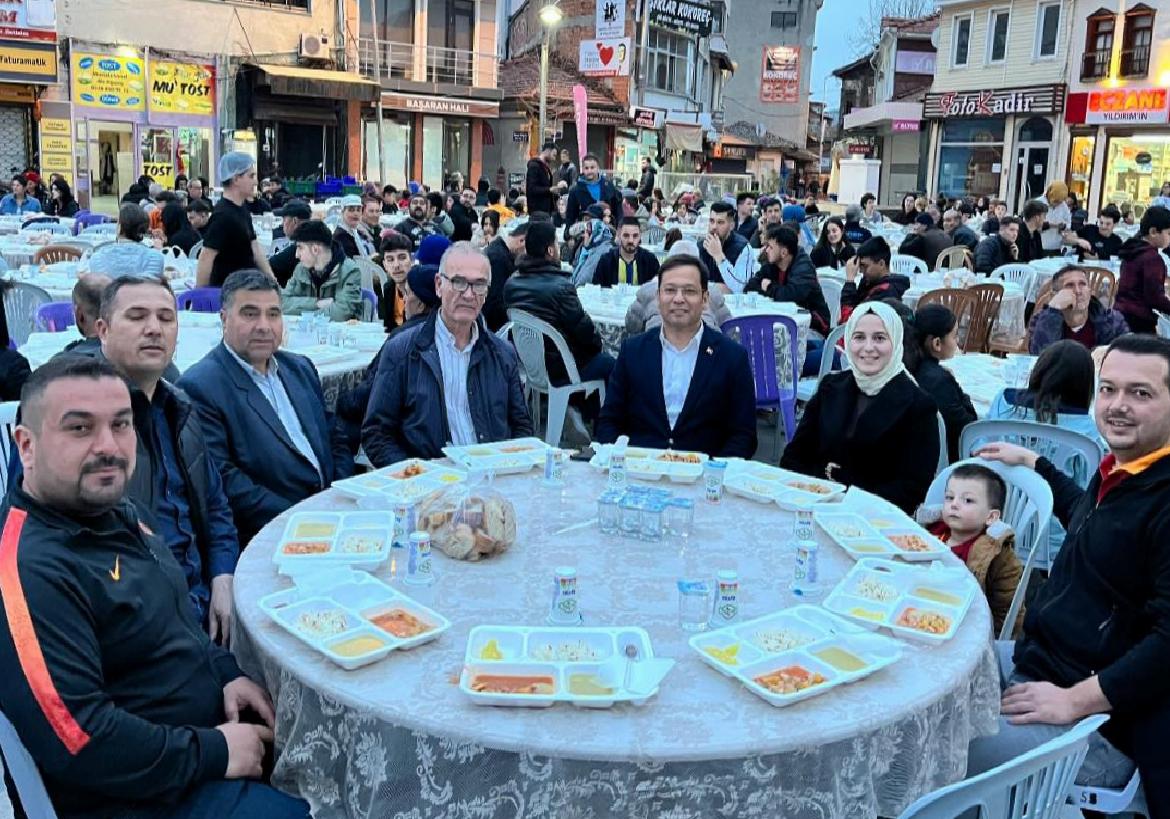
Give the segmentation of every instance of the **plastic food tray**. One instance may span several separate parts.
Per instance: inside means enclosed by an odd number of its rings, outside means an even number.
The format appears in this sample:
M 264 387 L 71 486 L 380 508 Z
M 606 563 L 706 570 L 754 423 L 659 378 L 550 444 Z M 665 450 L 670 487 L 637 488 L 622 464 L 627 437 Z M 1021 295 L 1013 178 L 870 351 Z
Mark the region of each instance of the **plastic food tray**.
M 701 477 L 708 456 L 703 453 L 635 447 L 626 447 L 626 465 L 627 475 L 633 479 L 656 481 L 665 476 L 675 483 L 692 483 Z M 610 455 L 614 449 L 614 445 L 598 445 L 590 464 L 597 469 L 608 470 Z M 670 460 L 670 456 L 690 458 L 689 461 Z
M 498 475 L 519 474 L 544 465 L 545 451 L 550 448 L 544 441 L 534 437 L 529 437 L 498 442 L 463 446 L 444 447 L 443 451 L 453 462 L 465 468 L 472 468 L 490 471 Z
M 814 509 L 820 504 L 838 499 L 846 492 L 843 485 L 755 462 L 739 461 L 730 463 L 724 483 L 727 492 L 761 503 L 775 503 L 782 508 L 792 511 Z
M 388 560 L 392 540 L 394 517 L 392 512 L 341 512 L 315 511 L 294 513 L 289 519 L 274 552 L 273 560 L 282 574 L 292 574 L 307 566 L 349 566 L 373 569 Z M 358 539 L 364 539 L 366 548 L 361 551 L 353 551 Z M 298 553 L 296 543 L 317 550 Z
M 911 562 L 937 560 L 950 553 L 949 547 L 905 516 L 900 519 L 892 515 L 877 513 L 870 517 L 851 511 L 834 508 L 814 510 L 814 520 L 836 544 L 856 559 L 875 558 L 899 558 Z M 916 551 L 901 545 L 907 542 L 915 542 L 927 548 Z
M 366 474 L 334 482 L 331 486 L 346 495 L 356 499 L 371 497 L 385 498 L 392 502 L 415 503 L 433 491 L 466 480 L 465 472 L 431 462 L 415 459 L 408 459 Z
M 617 702 L 628 701 L 640 706 L 659 691 L 657 683 L 647 692 L 634 685 L 637 694 L 624 688 L 628 664 L 631 681 L 636 680 L 640 661 L 654 658 L 649 634 L 641 628 L 610 628 L 478 626 L 470 632 L 459 689 L 476 704 L 499 706 L 547 707 L 559 702 L 569 702 L 579 707 L 606 708 Z M 476 677 L 485 676 L 520 676 L 552 679 L 552 692 L 534 694 L 488 693 L 471 690 Z M 577 675 L 589 676 L 613 692 L 592 695 L 575 694 L 570 691 L 570 680 Z M 632 644 L 637 648 L 637 661 L 627 662 L 625 647 Z M 483 656 L 490 645 L 500 659 Z
M 259 602 L 260 608 L 281 627 L 343 668 L 352 670 L 380 660 L 395 650 L 409 649 L 435 639 L 452 625 L 446 618 L 365 572 L 343 568 L 329 570 L 298 578 L 298 586 L 266 596 Z M 374 618 L 395 611 L 405 612 L 428 626 L 422 633 L 408 637 L 398 637 L 374 624 Z M 369 644 L 369 650 L 352 655 L 338 649 L 355 641 L 363 641 Z M 327 623 L 316 631 L 309 629 L 308 619 Z
M 829 610 L 871 629 L 885 628 L 898 636 L 940 645 L 952 638 L 980 590 L 965 566 L 945 567 L 936 563 L 928 566 L 910 565 L 879 559 L 865 559 L 857 562 L 822 604 Z M 946 629 L 937 633 L 906 625 L 902 619 L 907 610 L 943 618 Z
M 688 643 L 703 661 L 721 673 L 738 680 L 751 691 L 775 706 L 786 706 L 824 693 L 835 687 L 859 680 L 893 663 L 900 657 L 902 648 L 896 641 L 873 634 L 823 609 L 809 605 L 800 605 L 752 620 L 693 636 Z M 758 682 L 756 678 L 793 666 L 822 675 L 824 681 L 793 693 L 777 693 Z M 734 649 L 734 655 L 728 656 L 728 649 Z

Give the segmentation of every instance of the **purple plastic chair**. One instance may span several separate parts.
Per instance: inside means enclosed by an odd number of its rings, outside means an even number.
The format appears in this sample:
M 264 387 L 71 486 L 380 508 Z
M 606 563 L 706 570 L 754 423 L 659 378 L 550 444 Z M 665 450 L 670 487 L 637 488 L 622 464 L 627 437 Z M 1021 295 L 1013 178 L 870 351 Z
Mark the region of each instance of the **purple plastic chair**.
M 795 411 L 797 386 L 799 378 L 798 364 L 798 331 L 794 319 L 784 315 L 758 315 L 730 319 L 722 324 L 721 331 L 747 349 L 755 383 L 757 409 L 773 409 L 778 411 L 777 432 L 782 422 L 786 441 L 791 441 L 796 429 Z M 779 435 L 777 434 L 773 461 L 779 463 Z
M 74 325 L 75 320 L 72 302 L 51 302 L 42 305 L 37 309 L 34 319 L 34 330 L 42 332 L 61 332 Z
M 362 322 L 371 322 L 376 320 L 377 315 L 378 301 L 377 294 L 372 290 L 363 288 L 361 292 L 364 305 L 362 317 Z
M 219 312 L 221 308 L 221 289 L 214 287 L 199 287 L 176 294 L 176 301 L 178 309 L 206 313 L 212 313 Z
M 78 235 L 86 228 L 93 226 L 115 221 L 115 220 L 102 214 L 98 214 L 83 210 L 78 212 L 75 217 L 74 226 L 74 232 Z

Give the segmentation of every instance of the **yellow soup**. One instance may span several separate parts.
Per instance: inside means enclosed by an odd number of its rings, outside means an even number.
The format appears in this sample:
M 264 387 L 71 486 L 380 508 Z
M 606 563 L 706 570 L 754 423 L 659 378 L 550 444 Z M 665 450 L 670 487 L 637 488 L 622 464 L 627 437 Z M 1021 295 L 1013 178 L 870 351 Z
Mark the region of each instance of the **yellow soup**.
M 850 543 L 851 550 L 858 553 L 883 553 L 889 551 L 886 547 L 878 543 L 870 542 L 863 542 L 859 543 Z
M 853 654 L 839 647 L 830 647 L 813 652 L 815 656 L 837 669 L 846 672 L 851 672 L 860 670 L 866 666 L 865 661 Z
M 571 694 L 581 696 L 608 696 L 614 694 L 614 689 L 603 685 L 597 676 L 593 674 L 578 673 L 569 675 L 569 690 Z
M 879 621 L 883 620 L 884 616 L 881 612 L 877 612 L 859 607 L 855 607 L 849 610 L 849 615 L 875 621 Z
M 336 525 L 328 522 L 305 522 L 297 525 L 295 532 L 295 537 L 300 538 L 323 537 L 330 537 L 336 532 Z
M 384 647 L 386 643 L 373 636 L 362 635 L 343 641 L 331 646 L 331 650 L 339 656 L 351 658 L 363 656 L 374 652 Z
M 925 587 L 916 587 L 911 593 L 916 597 L 947 605 L 958 606 L 963 602 L 960 597 L 934 589 Z

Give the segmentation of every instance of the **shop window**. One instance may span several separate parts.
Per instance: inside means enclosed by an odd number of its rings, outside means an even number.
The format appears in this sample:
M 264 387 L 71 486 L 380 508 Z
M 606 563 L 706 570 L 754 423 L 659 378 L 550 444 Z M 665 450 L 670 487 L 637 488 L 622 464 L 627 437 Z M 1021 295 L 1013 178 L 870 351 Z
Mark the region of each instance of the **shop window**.
M 967 66 L 969 59 L 970 42 L 972 19 L 971 15 L 954 18 L 952 56 L 952 65 L 956 67 Z
M 652 88 L 681 96 L 690 97 L 693 89 L 692 65 L 692 51 L 694 39 L 686 36 L 674 34 L 661 29 L 651 28 L 649 32 L 649 83 Z
M 1103 8 L 1088 18 L 1085 50 L 1082 61 L 1081 80 L 1097 79 L 1105 77 L 1108 73 L 1112 53 L 1116 23 L 1115 16 Z
M 1006 58 L 1006 54 L 1010 17 L 1010 11 L 1006 9 L 989 11 L 987 63 L 1002 63 Z
M 1019 142 L 1051 142 L 1053 135 L 1053 125 L 1048 119 L 1040 117 L 1031 117 L 1020 126 L 1019 133 Z
M 1095 150 L 1095 136 L 1089 135 L 1080 136 L 1074 135 L 1071 141 L 1068 178 L 1068 186 L 1071 193 L 1075 194 L 1082 203 L 1086 202 L 1092 174 L 1093 159 Z
M 1151 52 L 1154 17 L 1155 11 L 1148 6 L 1139 3 L 1127 11 L 1124 29 L 1120 66 L 1120 75 L 1128 77 L 1146 76 L 1148 72 Z
M 1003 143 L 1004 127 L 1005 120 L 1001 118 L 970 118 L 944 121 L 942 139 L 943 143 Z
M 1061 2 L 1050 2 L 1039 5 L 1037 20 L 1037 36 L 1034 57 L 1039 59 L 1056 56 L 1059 38 L 1061 10 Z
M 796 28 L 798 24 L 798 16 L 797 12 L 772 11 L 771 14 L 771 28 L 784 29 Z
M 1147 205 L 1158 192 L 1163 181 L 1170 180 L 1170 142 L 1162 135 L 1155 134 L 1145 137 L 1114 137 L 1109 140 L 1106 155 L 1106 164 L 1103 179 L 1102 206 L 1111 203 L 1119 206 L 1127 204 Z
M 993 196 L 998 194 L 1003 156 L 1004 124 L 1006 120 L 1002 118 L 975 118 L 944 121 L 941 137 L 938 169 L 938 189 L 950 196 Z

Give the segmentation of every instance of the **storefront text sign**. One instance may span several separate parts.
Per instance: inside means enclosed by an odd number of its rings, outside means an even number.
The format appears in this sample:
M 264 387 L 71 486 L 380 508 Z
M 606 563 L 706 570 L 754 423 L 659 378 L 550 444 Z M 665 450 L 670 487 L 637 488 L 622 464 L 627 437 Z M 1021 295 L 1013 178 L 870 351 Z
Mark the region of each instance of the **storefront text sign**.
M 920 129 L 920 123 L 916 120 L 892 120 L 890 129 L 894 132 L 918 132 Z
M 111 110 L 145 111 L 145 77 L 144 62 L 141 57 L 119 57 L 74 51 L 71 59 L 72 93 L 74 105 Z
M 793 45 L 764 46 L 760 96 L 761 101 L 767 103 L 796 103 L 800 96 L 799 78 L 800 70 L 800 48 Z
M 928 119 L 943 119 L 951 117 L 987 117 L 1011 114 L 1034 114 L 1057 113 L 1063 110 L 1064 85 L 1039 86 L 991 90 L 930 93 L 926 95 L 924 102 L 924 117 Z
M 384 92 L 382 96 L 383 104 L 393 109 L 433 114 L 497 119 L 499 115 L 499 103 L 468 99 L 441 97 L 432 97 L 392 92 Z
M 12 42 L 0 43 L 0 80 L 21 83 L 55 83 L 57 79 L 57 47 L 54 43 L 31 42 L 20 43 Z
M 705 37 L 711 34 L 713 22 L 711 6 L 688 0 L 649 0 L 650 25 L 662 27 L 699 37 Z
M 756 158 L 756 148 L 752 146 L 747 146 L 724 144 L 717 143 L 713 149 L 713 156 L 717 158 L 739 160 L 750 160 Z
M 37 40 L 51 42 L 56 42 L 56 15 L 55 0 L 3 0 L 0 4 L 0 39 L 11 40 Z
M 210 116 L 215 112 L 215 72 L 214 65 L 188 64 L 153 60 L 150 66 L 151 110 L 155 112 Z
M 1160 124 L 1170 122 L 1170 91 L 1164 88 L 1145 88 L 1141 89 L 1115 89 L 1089 92 L 1084 122 L 1094 124 Z
M 634 125 L 643 128 L 658 128 L 664 116 L 664 112 L 650 108 L 634 107 L 632 110 L 632 120 Z
M 595 37 L 599 39 L 621 38 L 625 35 L 626 19 L 626 0 L 596 0 Z
M 143 162 L 143 173 L 160 184 L 166 189 L 171 189 L 174 185 L 174 165 L 169 162 Z
M 73 185 L 73 142 L 71 136 L 70 119 L 41 118 L 39 125 L 40 136 L 39 145 L 42 173 L 59 173 L 66 177 L 67 184 Z
M 604 77 L 629 76 L 632 55 L 631 40 L 626 37 L 612 40 L 584 40 L 580 42 L 578 71 L 587 76 Z
M 512 133 L 512 141 L 515 143 L 527 143 L 529 140 L 529 133 L 525 130 L 514 130 Z

